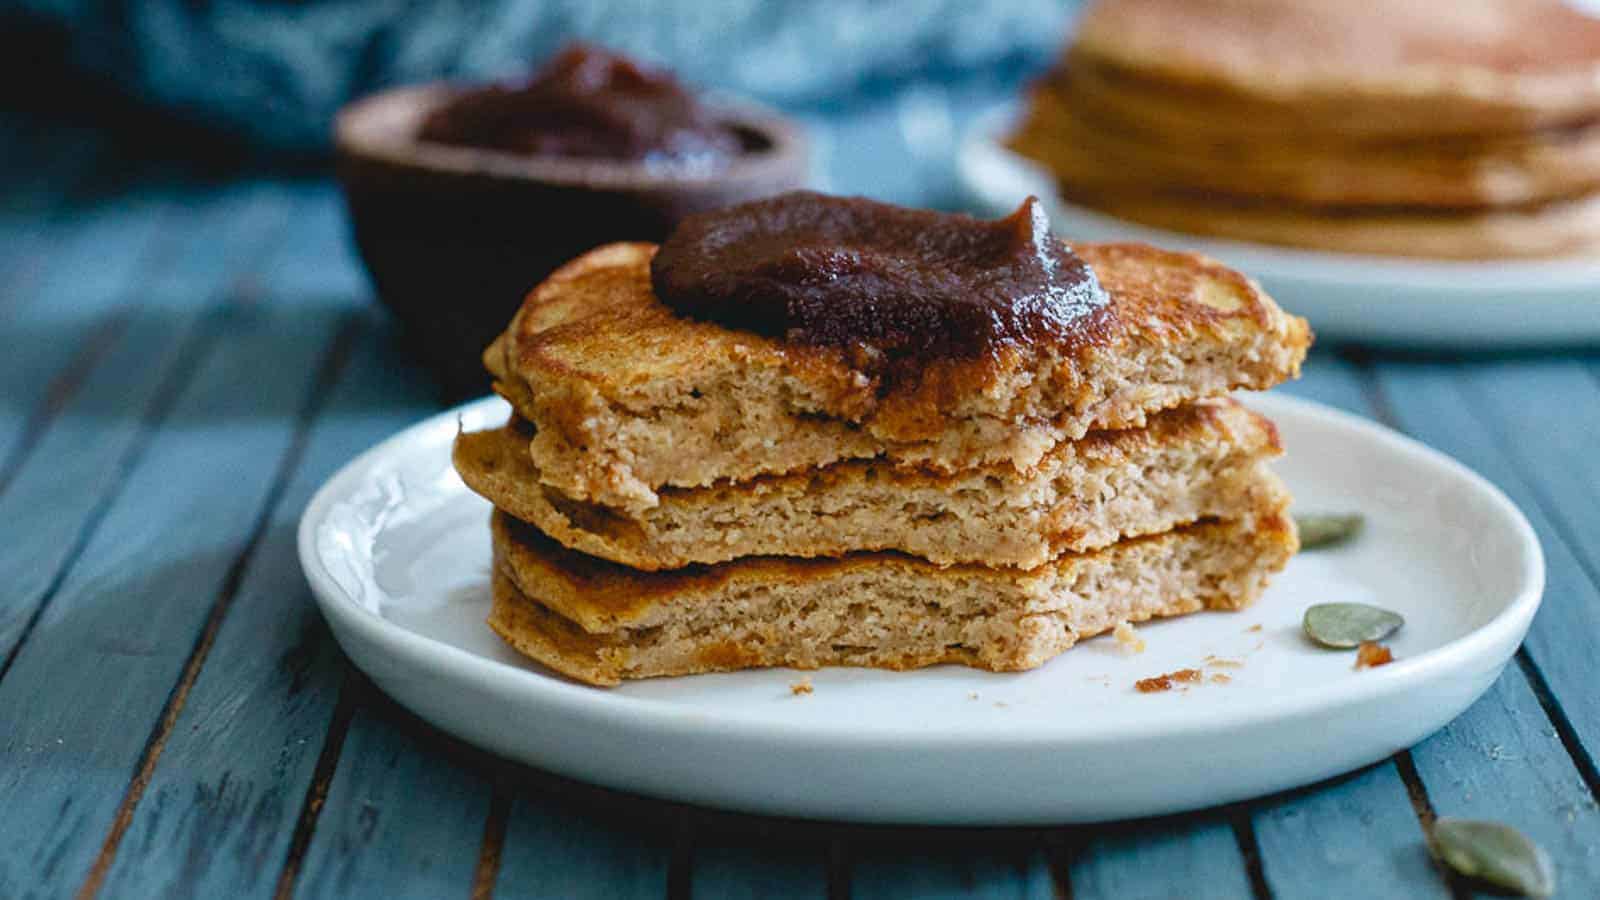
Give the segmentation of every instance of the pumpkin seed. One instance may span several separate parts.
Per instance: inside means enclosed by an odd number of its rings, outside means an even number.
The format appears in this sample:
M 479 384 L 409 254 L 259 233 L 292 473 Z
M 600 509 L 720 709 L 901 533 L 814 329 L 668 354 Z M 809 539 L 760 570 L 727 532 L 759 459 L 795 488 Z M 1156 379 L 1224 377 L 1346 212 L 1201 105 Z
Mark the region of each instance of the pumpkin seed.
M 1354 648 L 1365 642 L 1376 642 L 1385 639 L 1404 625 L 1404 619 L 1399 614 L 1378 607 L 1355 603 L 1329 603 L 1314 605 L 1307 609 L 1303 618 L 1303 629 L 1308 638 L 1321 646 L 1338 649 Z
M 1363 530 L 1364 516 L 1359 513 L 1345 514 L 1303 514 L 1294 516 L 1299 536 L 1301 549 L 1316 549 L 1336 546 L 1353 538 Z
M 1517 830 L 1499 822 L 1446 818 L 1435 820 L 1431 844 L 1434 855 L 1456 873 L 1500 889 L 1531 897 L 1549 897 L 1555 890 L 1555 874 L 1551 860 L 1544 850 Z

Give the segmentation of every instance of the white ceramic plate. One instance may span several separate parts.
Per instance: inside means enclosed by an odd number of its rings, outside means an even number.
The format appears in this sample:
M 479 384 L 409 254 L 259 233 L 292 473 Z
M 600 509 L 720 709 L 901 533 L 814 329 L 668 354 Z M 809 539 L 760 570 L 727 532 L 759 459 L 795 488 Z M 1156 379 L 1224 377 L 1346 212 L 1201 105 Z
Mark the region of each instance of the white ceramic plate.
M 1308 318 L 1319 337 L 1401 346 L 1501 348 L 1600 342 L 1600 259 L 1540 261 L 1436 261 L 1330 253 L 1224 240 L 1160 230 L 1125 221 L 1061 201 L 1050 174 L 999 143 L 1015 118 L 1009 107 L 982 116 L 964 138 L 957 160 L 959 176 L 974 206 L 989 216 L 1008 214 L 1030 193 L 1047 201 L 1057 233 L 1080 240 L 1132 240 L 1205 252 L 1255 277 L 1285 307 Z
M 1262 395 L 1247 401 L 1277 421 L 1289 450 L 1279 467 L 1303 510 L 1362 510 L 1369 518 L 1367 533 L 1351 547 L 1299 555 L 1254 608 L 1241 613 L 1204 613 L 1139 628 L 1148 649 L 1129 656 L 1112 639 L 1092 639 L 1032 673 L 993 674 L 950 665 L 904 673 L 839 668 L 812 673 L 813 694 L 793 695 L 797 671 L 771 670 L 637 682 L 606 691 L 568 681 L 510 652 L 483 624 L 489 605 L 488 505 L 463 487 L 448 462 L 459 419 L 469 429 L 499 424 L 507 413 L 501 400 L 487 399 L 429 419 L 360 456 L 330 480 L 307 507 L 299 530 L 300 557 L 327 619 L 349 656 L 393 697 L 443 729 L 508 757 L 584 780 L 668 798 L 764 813 L 861 821 L 936 823 L 1044 823 L 1101 820 L 1174 812 L 1255 796 L 1333 776 L 1406 748 L 1459 714 L 1490 685 L 1520 643 L 1539 602 L 1543 584 L 1542 552 L 1526 520 L 1501 493 L 1460 464 L 1382 427 L 1308 402 Z M 1337 600 L 1368 601 L 1401 611 L 1408 623 L 1391 643 L 1397 662 L 1355 672 L 1352 653 L 1320 650 L 1303 639 L 1298 622 L 1308 604 Z M 1209 654 L 1241 664 L 1217 671 L 1232 679 L 1163 694 L 1138 694 L 1135 680 L 1202 664 Z

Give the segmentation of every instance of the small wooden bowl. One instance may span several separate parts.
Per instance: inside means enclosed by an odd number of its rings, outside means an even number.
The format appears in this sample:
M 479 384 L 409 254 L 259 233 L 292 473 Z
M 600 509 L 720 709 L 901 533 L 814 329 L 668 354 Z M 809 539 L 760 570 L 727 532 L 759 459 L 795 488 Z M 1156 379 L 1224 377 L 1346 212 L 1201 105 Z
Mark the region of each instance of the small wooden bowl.
M 619 240 L 660 241 L 684 216 L 803 186 L 808 172 L 807 147 L 800 129 L 788 119 L 756 106 L 712 103 L 720 118 L 742 136 L 748 150 L 720 170 L 705 173 L 637 162 L 540 157 L 418 141 L 416 136 L 427 115 L 463 89 L 441 82 L 387 91 L 347 105 L 336 120 L 337 168 L 357 246 L 379 297 L 401 321 L 415 351 L 452 395 L 482 394 L 489 384 L 479 358 L 484 348 L 507 324 L 524 296 L 556 267 L 596 245 Z

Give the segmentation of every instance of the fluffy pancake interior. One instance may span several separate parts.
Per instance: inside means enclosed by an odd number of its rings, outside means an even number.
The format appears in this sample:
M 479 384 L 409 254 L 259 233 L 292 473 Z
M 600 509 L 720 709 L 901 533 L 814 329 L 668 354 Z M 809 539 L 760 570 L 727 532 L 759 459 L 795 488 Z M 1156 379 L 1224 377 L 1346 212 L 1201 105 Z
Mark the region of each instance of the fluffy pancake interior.
M 658 506 L 636 512 L 576 500 L 541 482 L 528 449 L 532 428 L 516 420 L 501 429 L 458 436 L 454 463 L 467 484 L 501 509 L 535 526 L 567 547 L 635 568 L 656 570 L 763 555 L 819 557 L 858 551 L 896 550 L 944 565 L 965 563 L 1032 568 L 1063 552 L 1090 550 L 1126 537 L 1157 533 L 1204 517 L 1227 517 L 1256 505 L 1251 495 L 1262 488 L 1255 469 L 1280 451 L 1275 429 L 1265 419 L 1228 399 L 1191 404 L 1153 416 L 1147 428 L 1092 433 L 1079 441 L 1059 445 L 1028 473 L 1000 464 L 948 475 L 897 467 L 879 460 L 845 462 L 809 471 L 691 489 L 662 489 Z
M 899 670 L 949 661 L 996 670 L 1032 669 L 1084 638 L 1122 623 L 1207 609 L 1238 609 L 1252 602 L 1296 548 L 1295 531 L 1280 511 L 1247 521 L 1202 523 L 1059 561 L 1032 573 L 1004 573 L 979 567 L 938 568 L 894 555 L 876 554 L 826 561 L 753 560 L 679 573 L 636 573 L 576 555 L 501 514 L 496 514 L 494 604 L 489 624 L 517 650 L 569 676 L 600 685 L 636 678 L 780 665 L 809 668 L 827 665 L 865 665 Z

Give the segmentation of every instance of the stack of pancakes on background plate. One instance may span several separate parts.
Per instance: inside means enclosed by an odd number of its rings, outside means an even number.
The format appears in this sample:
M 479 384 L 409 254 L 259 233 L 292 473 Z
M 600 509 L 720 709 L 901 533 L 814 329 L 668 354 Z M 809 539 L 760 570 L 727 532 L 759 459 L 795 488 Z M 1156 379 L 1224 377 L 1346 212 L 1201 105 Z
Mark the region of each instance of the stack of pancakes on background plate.
M 1557 0 L 1473 0 L 1372 5 L 1302 0 L 1106 0 L 1089 5 L 1059 66 L 1034 87 L 1026 118 L 1010 144 L 1054 173 L 1065 199 L 1132 221 L 1195 234 L 1350 252 L 1449 258 L 1536 257 L 1593 253 L 1600 248 L 1600 20 Z
M 1265 463 L 1281 451 L 1273 425 L 1225 396 L 1233 388 L 1265 389 L 1296 374 L 1311 337 L 1303 321 L 1282 312 L 1252 281 L 1205 258 L 1137 245 L 1077 245 L 1110 299 L 1089 340 L 1046 342 L 994 357 L 944 360 L 910 381 L 883 383 L 851 365 L 845 354 L 681 317 L 655 297 L 651 280 L 652 244 L 618 244 L 596 249 L 560 269 L 532 293 L 484 360 L 515 412 L 503 428 L 458 436 L 453 459 L 466 484 L 495 504 L 492 626 L 512 647 L 562 673 L 589 683 L 765 666 L 857 665 L 901 669 L 951 661 L 999 671 L 1032 668 L 1090 635 L 1130 622 L 1250 603 L 1297 548 L 1286 492 Z

